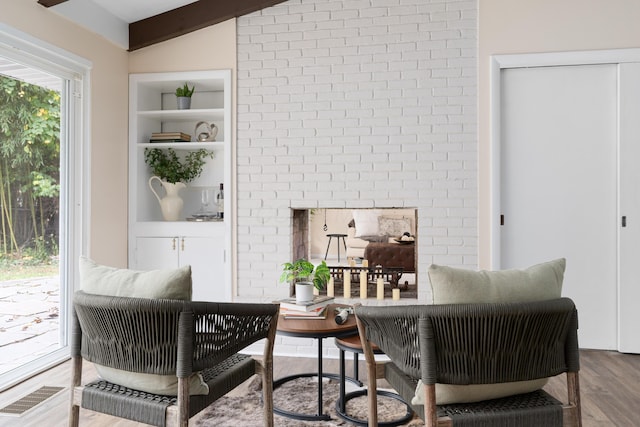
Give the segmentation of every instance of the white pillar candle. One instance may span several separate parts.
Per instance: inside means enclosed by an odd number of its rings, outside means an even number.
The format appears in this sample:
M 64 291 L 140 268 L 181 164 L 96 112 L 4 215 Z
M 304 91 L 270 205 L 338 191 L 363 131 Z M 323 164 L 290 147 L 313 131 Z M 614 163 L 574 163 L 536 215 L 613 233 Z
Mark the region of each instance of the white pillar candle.
M 400 289 L 396 288 L 392 289 L 392 299 L 395 300 L 399 300 L 400 298 Z
M 349 266 L 351 267 L 355 267 L 355 261 L 352 257 L 349 261 Z
M 344 269 L 343 272 L 343 279 L 344 277 L 343 284 L 344 298 L 350 298 L 351 294 L 351 270 L 349 269 Z
M 384 281 L 382 278 L 378 278 L 377 281 L 377 299 L 379 300 L 383 300 L 384 298 Z
M 330 277 L 327 288 L 327 296 L 332 297 L 334 297 L 334 278 L 332 277 Z
M 360 274 L 360 298 L 365 299 L 367 298 L 367 275 L 366 271 L 361 271 Z
M 368 259 L 363 259 L 362 263 L 362 267 L 367 268 L 368 266 Z

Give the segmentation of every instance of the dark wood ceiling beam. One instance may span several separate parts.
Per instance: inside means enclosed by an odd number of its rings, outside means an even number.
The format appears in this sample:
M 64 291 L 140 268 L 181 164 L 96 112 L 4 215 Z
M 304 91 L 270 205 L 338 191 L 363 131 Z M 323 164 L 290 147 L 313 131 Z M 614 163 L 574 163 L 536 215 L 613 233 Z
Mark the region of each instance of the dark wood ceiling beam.
M 46 7 L 51 7 L 67 1 L 68 0 L 38 0 L 38 3 L 43 6 Z
M 286 1 L 286 0 L 201 0 L 170 11 L 129 24 L 129 52 L 179 36 L 240 16 Z

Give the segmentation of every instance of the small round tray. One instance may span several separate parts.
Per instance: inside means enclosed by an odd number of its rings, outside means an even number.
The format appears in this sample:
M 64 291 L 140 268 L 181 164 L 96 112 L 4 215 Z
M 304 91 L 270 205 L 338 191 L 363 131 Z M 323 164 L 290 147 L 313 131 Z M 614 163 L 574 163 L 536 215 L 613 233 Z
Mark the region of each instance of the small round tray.
M 394 242 L 395 241 L 400 244 L 414 244 L 415 242 L 415 240 L 402 240 L 398 238 L 394 238 Z

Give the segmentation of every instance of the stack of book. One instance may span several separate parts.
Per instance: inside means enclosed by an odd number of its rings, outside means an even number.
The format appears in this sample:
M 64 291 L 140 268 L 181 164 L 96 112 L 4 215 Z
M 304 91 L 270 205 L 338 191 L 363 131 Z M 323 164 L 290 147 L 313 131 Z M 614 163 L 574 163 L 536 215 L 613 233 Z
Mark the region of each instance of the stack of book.
M 151 134 L 150 143 L 169 142 L 191 142 L 191 135 L 185 133 L 179 132 L 155 132 Z
M 295 297 L 274 301 L 280 304 L 280 314 L 284 316 L 287 319 L 326 319 L 327 315 L 327 306 L 334 302 L 334 298 L 326 296 L 315 296 L 313 300 L 305 303 L 297 303 Z

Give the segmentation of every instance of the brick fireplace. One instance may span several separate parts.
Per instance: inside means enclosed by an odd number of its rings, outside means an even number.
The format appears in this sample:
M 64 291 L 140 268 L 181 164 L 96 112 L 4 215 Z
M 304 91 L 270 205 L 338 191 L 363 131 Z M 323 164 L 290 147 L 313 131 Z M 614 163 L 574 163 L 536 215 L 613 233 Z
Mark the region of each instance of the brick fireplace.
M 473 268 L 477 267 L 477 1 L 419 0 L 349 1 L 327 0 L 291 0 L 237 19 L 238 50 L 237 95 L 237 300 L 269 300 L 286 296 L 289 287 L 278 284 L 281 264 L 307 250 L 296 243 L 295 233 L 307 233 L 300 225 L 309 221 L 300 212 L 316 208 L 416 208 L 419 240 L 417 248 L 418 292 L 417 302 L 428 303 L 431 299 L 426 270 L 431 263 Z

